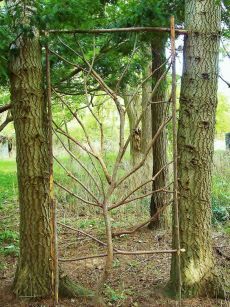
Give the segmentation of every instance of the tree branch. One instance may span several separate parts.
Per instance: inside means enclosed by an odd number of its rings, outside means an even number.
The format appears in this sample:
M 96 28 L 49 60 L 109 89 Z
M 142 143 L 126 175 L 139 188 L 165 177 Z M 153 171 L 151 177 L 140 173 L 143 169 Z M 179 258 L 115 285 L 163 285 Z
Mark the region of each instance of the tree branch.
M 11 116 L 7 118 L 6 119 L 0 126 L 0 132 L 11 122 L 13 121 L 13 117 Z
M 2 106 L 0 106 L 0 113 L 2 113 L 12 108 L 12 104 L 10 102 L 9 104 Z
M 76 198 L 77 199 L 87 204 L 92 205 L 97 207 L 101 207 L 101 205 L 93 202 L 91 202 L 82 198 L 69 190 L 65 187 L 60 184 L 56 181 L 54 181 L 55 185 L 56 185 L 65 191 L 69 194 Z

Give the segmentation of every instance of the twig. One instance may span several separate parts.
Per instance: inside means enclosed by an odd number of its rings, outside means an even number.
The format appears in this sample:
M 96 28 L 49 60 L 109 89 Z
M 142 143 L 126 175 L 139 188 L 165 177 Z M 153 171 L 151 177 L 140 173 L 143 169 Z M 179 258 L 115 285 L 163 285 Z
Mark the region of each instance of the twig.
M 3 106 L 0 106 L 0 113 L 2 113 L 12 108 L 12 104 L 10 103 Z
M 79 118 L 76 113 L 73 113 L 73 111 L 71 109 L 61 96 L 54 90 L 54 91 L 60 100 L 67 106 L 70 111 L 74 116 L 77 120 L 81 126 L 84 132 L 87 139 L 88 144 L 91 150 L 88 150 L 85 146 L 75 139 L 68 134 L 55 124 L 58 128 L 57 132 L 61 131 L 61 133 L 70 139 L 75 143 L 81 148 L 88 153 L 95 157 L 99 162 L 106 178 L 108 183 L 111 184 L 111 180 L 112 180 L 105 163 L 103 159 L 99 154 L 95 153 L 94 149 L 90 141 L 89 137 L 85 128 L 82 122 Z
M 69 177 L 70 177 L 80 185 L 91 197 L 95 200 L 98 205 L 100 204 L 100 203 L 96 196 L 94 196 L 94 194 L 86 187 L 84 183 L 83 183 L 70 172 L 58 159 L 54 156 L 55 161 L 63 168 Z
M 230 89 L 230 83 L 225 80 L 220 74 L 219 77 Z
M 13 121 L 13 117 L 12 116 L 8 116 L 10 117 L 7 117 L 5 121 L 0 125 L 0 132 L 11 122 Z
M 103 246 L 107 246 L 108 245 L 104 242 L 89 234 L 81 230 L 75 228 L 71 226 L 64 224 L 60 222 L 58 222 L 58 225 L 60 225 L 64 227 L 74 231 L 82 234 L 90 238 L 98 243 Z
M 135 38 L 134 46 L 130 57 L 129 58 L 128 64 L 126 66 L 119 79 L 117 82 L 116 86 L 115 87 L 115 92 L 117 93 L 121 82 L 129 68 L 134 55 L 137 49 L 136 47 L 137 39 L 137 35 Z
M 99 192 L 100 190 L 100 189 L 95 178 L 94 178 L 92 174 L 82 162 L 69 150 L 59 136 L 56 132 L 57 131 L 53 130 L 55 134 L 61 143 L 64 148 L 77 163 L 83 168 L 88 175 L 93 181 L 98 189 Z
M 216 251 L 219 255 L 224 257 L 226 260 L 230 261 L 230 256 L 227 255 L 222 252 L 218 247 L 214 247 Z
M 171 119 L 173 117 L 170 117 L 164 121 L 161 125 L 153 138 L 149 144 L 147 149 L 142 160 L 135 166 L 134 167 L 129 173 L 125 175 L 116 183 L 116 187 L 117 187 L 124 181 L 133 174 L 144 165 L 146 158 L 149 152 L 156 141 L 158 137 L 162 131 L 163 129 Z
M 48 31 L 51 34 L 74 34 L 78 33 L 92 34 L 113 33 L 124 32 L 157 32 L 170 33 L 170 28 L 158 27 L 129 27 L 127 28 L 121 28 L 101 29 L 80 29 L 64 30 L 52 29 Z M 175 29 L 175 32 L 178 34 L 184 35 L 188 34 L 188 31 L 184 29 Z
M 92 202 L 84 199 L 72 192 L 67 188 L 62 185 L 56 181 L 53 182 L 59 187 L 65 191 L 69 194 L 76 198 L 77 199 L 87 204 L 92 205 L 97 207 L 101 207 L 101 205 L 97 203 Z
M 155 193 L 161 193 L 159 192 L 169 193 L 173 193 L 173 192 L 163 188 L 159 189 L 156 190 L 152 191 L 151 191 L 145 194 L 129 199 L 123 202 L 123 204 L 127 204 L 131 202 L 145 198 Z
M 113 209 L 121 205 L 127 199 L 137 191 L 141 188 L 147 184 L 156 180 L 156 179 L 160 174 L 163 170 L 171 164 L 174 163 L 172 162 L 174 161 L 170 162 L 164 166 L 150 179 L 144 182 L 133 190 L 126 196 L 119 201 L 119 202 L 114 204 L 114 205 L 111 206 L 109 210 Z
M 170 249 L 172 250 L 152 250 L 134 251 L 126 251 L 120 250 L 114 251 L 114 255 L 142 255 L 155 254 L 159 254 L 166 253 L 164 254 L 171 253 L 175 253 L 178 251 L 174 249 Z M 107 254 L 97 254 L 99 255 L 84 256 L 76 258 L 72 258 L 68 259 L 60 258 L 59 261 L 64 262 L 78 261 L 83 260 L 95 258 L 107 257 Z M 185 249 L 181 249 L 180 251 L 185 253 Z
M 133 129 L 136 129 L 138 126 L 143 116 L 147 110 L 149 106 L 148 104 L 152 101 L 152 98 L 159 86 L 162 80 L 164 79 L 168 72 L 170 68 L 170 65 L 167 69 L 161 76 L 156 83 L 153 90 L 152 91 L 151 96 L 148 102 L 145 107 L 142 111 L 140 115 L 135 124 Z M 130 133 L 127 140 L 126 141 L 124 145 L 120 155 L 119 155 L 117 159 L 119 164 L 122 159 L 131 140 L 132 134 Z
M 171 56 L 167 58 L 168 59 L 153 71 L 143 80 L 137 88 L 133 95 L 130 96 L 132 96 L 129 101 L 125 108 L 125 112 L 126 114 L 127 110 L 137 94 L 142 87 L 144 83 L 145 83 L 160 69 L 167 64 Z M 151 105 L 152 101 L 152 98 L 155 93 L 155 92 L 159 85 L 156 84 L 151 94 L 151 98 L 149 100 L 147 104 L 150 103 Z M 160 81 L 164 78 L 159 77 L 161 78 L 159 79 Z
M 173 202 L 170 202 L 166 204 L 157 210 L 157 211 L 151 218 L 135 227 L 130 230 L 124 230 L 114 233 L 113 232 L 113 237 L 118 236 L 125 234 L 131 234 L 135 232 L 149 223 L 155 220 L 163 210 L 164 210 Z

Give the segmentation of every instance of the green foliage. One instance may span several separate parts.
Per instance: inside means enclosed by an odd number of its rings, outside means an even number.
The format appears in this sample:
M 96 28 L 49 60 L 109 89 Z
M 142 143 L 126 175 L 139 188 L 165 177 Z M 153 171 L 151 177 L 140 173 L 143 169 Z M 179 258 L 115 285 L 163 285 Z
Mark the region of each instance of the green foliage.
M 18 256 L 19 250 L 19 240 L 18 233 L 8 230 L 3 231 L 5 232 L 0 233 L 0 253 L 4 255 Z
M 215 165 L 212 180 L 212 207 L 213 217 L 212 219 L 214 224 L 220 223 L 224 223 L 230 220 L 230 178 L 229 161 L 230 157 L 224 152 L 216 152 L 215 156 L 214 165 Z
M 17 185 L 16 170 L 16 166 L 14 161 L 0 161 L 0 183 L 1 181 L 0 190 L 0 202 L 2 206 L 4 203 L 13 201 L 15 199 L 17 191 Z
M 114 303 L 118 301 L 126 299 L 126 296 L 124 291 L 115 290 L 111 287 L 108 285 L 106 285 L 105 292 L 105 293 L 109 300 L 110 301 Z
M 225 133 L 230 131 L 230 101 L 224 96 L 219 94 L 218 101 L 216 116 L 216 132 L 219 133 Z

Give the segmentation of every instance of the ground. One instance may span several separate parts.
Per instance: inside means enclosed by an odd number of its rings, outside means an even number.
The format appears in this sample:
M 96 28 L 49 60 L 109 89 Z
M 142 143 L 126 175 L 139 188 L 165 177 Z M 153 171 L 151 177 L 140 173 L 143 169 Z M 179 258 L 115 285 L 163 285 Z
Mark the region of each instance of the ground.
M 114 262 L 114 266 L 112 275 L 105 288 L 104 293 L 106 300 L 106 306 L 141 306 L 145 307 L 149 306 L 179 306 L 177 302 L 166 298 L 161 292 L 169 278 L 170 254 L 155 254 L 150 256 L 116 256 Z M 59 256 L 63 259 L 73 258 L 103 253 L 105 249 L 89 238 L 60 226 L 59 231 Z M 154 232 L 144 228 L 132 235 L 119 237 L 114 240 L 117 248 L 128 250 L 170 249 L 170 235 L 164 232 Z M 61 262 L 62 271 L 68 275 L 74 280 L 88 288 L 94 289 L 101 274 L 102 274 L 104 261 L 102 258 L 91 259 L 74 262 Z M 4 268 L 0 273 L 0 306 L 32 306 L 51 306 L 52 302 L 47 300 L 36 302 L 26 301 L 22 299 L 18 300 L 12 295 L 10 287 L 13 279 L 17 258 L 12 255 L 1 255 L 1 263 L 4 263 Z M 229 258 L 224 257 L 230 254 L 229 239 L 227 236 L 220 233 L 214 233 L 214 250 L 218 246 L 218 253 L 216 253 L 219 265 L 225 270 L 229 266 Z M 229 306 L 227 301 L 219 300 L 202 299 L 198 300 L 183 300 L 183 306 Z M 73 299 L 69 300 L 60 300 L 60 306 L 94 306 L 93 301 L 82 299 Z M 92 226 L 86 231 L 103 240 L 104 236 L 97 233 L 96 226 Z
M 170 254 L 154 254 L 152 255 L 123 255 L 115 256 L 111 278 L 106 283 L 104 290 L 104 297 L 106 306 L 140 307 L 161 306 L 179 306 L 179 303 L 164 296 L 163 290 L 169 278 L 170 262 Z M 52 305 L 52 301 L 44 300 L 38 302 L 23 298 L 17 299 L 12 295 L 11 288 L 16 266 L 18 251 L 18 232 L 19 218 L 15 170 L 15 162 L 8 162 L 1 168 L 0 177 L 1 182 L 0 191 L 1 206 L 0 211 L 0 307 L 41 306 L 47 307 Z M 65 224 L 81 230 L 96 237 L 105 242 L 104 223 L 97 209 L 87 209 L 66 196 L 61 192 L 57 192 L 58 204 L 58 221 Z M 86 236 L 68 228 L 58 225 L 59 257 L 61 260 L 105 253 L 104 247 Z M 135 250 L 165 250 L 171 248 L 171 236 L 170 231 L 153 231 L 145 227 L 134 233 L 114 238 L 114 247 L 128 251 Z M 61 270 L 79 284 L 94 290 L 103 271 L 104 257 L 77 261 L 61 261 Z M 128 228 L 144 221 L 148 218 L 148 203 L 133 204 L 126 209 L 122 208 L 113 213 L 112 218 L 113 227 L 115 231 Z M 230 245 L 229 228 L 214 226 L 213 231 L 213 246 L 219 267 L 230 274 Z M 198 299 L 182 300 L 182 306 L 229 306 L 229 302 L 223 300 L 203 298 L 205 299 Z M 88 307 L 96 305 L 90 300 L 77 298 L 75 299 L 60 299 L 60 306 L 71 306 Z

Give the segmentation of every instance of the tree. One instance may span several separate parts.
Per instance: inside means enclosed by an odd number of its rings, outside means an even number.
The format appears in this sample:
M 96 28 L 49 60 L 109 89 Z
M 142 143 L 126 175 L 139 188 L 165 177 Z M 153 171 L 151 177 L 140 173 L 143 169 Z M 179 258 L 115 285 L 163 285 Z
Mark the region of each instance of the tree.
M 178 168 L 180 241 L 181 248 L 185 248 L 186 252 L 181 254 L 182 295 L 186 297 L 205 295 L 217 296 L 221 291 L 213 254 L 211 238 L 211 180 L 214 136 L 215 128 L 215 117 L 217 101 L 218 56 L 219 48 L 221 18 L 219 2 L 212 0 L 200 1 L 193 0 L 185 2 L 185 28 L 190 32 L 185 39 L 183 73 L 181 86 L 179 124 L 178 131 Z M 179 277 L 177 266 L 179 257 L 173 253 L 171 267 L 170 288 L 174 292 L 178 289 Z M 173 230 L 173 246 L 176 247 L 176 229 L 174 225 Z
M 49 166 L 47 132 L 45 123 L 46 119 L 46 110 L 42 81 L 42 61 L 41 46 L 39 40 L 39 34 L 36 28 L 30 28 L 31 16 L 31 10 L 30 5 L 34 5 L 33 1 L 28 1 L 22 6 L 17 6 L 17 16 L 14 20 L 18 31 L 18 35 L 14 42 L 11 43 L 10 50 L 10 66 L 9 70 L 10 78 L 10 86 L 12 106 L 12 112 L 16 136 L 16 144 L 17 166 L 19 198 L 20 216 L 20 253 L 14 283 L 14 293 L 18 296 L 43 297 L 51 294 L 51 236 L 50 221 L 49 186 Z M 10 3 L 10 10 L 15 11 L 14 3 Z
M 17 296 L 28 297 L 43 297 L 50 296 L 53 289 L 53 279 L 52 274 L 54 274 L 53 261 L 54 256 L 51 250 L 52 231 L 51 220 L 51 198 L 50 193 L 51 171 L 49 162 L 50 158 L 48 135 L 48 126 L 47 107 L 42 62 L 42 52 L 39 32 L 36 26 L 36 11 L 35 1 L 27 1 L 15 3 L 11 1 L 7 2 L 9 9 L 9 13 L 12 17 L 12 21 L 18 37 L 10 44 L 9 68 L 10 86 L 12 109 L 16 138 L 16 155 L 20 213 L 20 227 L 19 231 L 20 239 L 20 252 L 14 281 L 13 290 Z M 92 292 L 82 287 L 75 284 L 66 276 L 60 276 L 59 291 L 62 296 L 92 296 Z
M 154 136 L 160 125 L 164 120 L 166 116 L 167 102 L 166 104 L 167 97 L 166 92 L 167 86 L 167 82 L 165 77 L 161 83 L 152 99 L 151 111 L 152 115 L 152 136 Z M 165 50 L 167 39 L 164 35 L 159 36 L 155 35 L 154 39 L 153 39 L 151 44 L 152 60 L 152 71 L 157 70 L 152 79 L 152 85 L 153 89 L 157 81 L 161 76 L 164 72 L 166 68 L 165 61 L 166 61 Z M 153 176 L 163 167 L 167 164 L 167 143 L 166 128 L 164 128 L 157 141 L 155 145 L 152 149 L 153 168 L 152 170 Z M 167 193 L 156 193 L 151 196 L 150 211 L 150 215 L 154 216 L 156 212 L 168 202 L 169 198 Z M 169 217 L 168 210 L 166 210 L 153 221 L 149 223 L 149 228 L 166 228 L 169 224 Z M 165 168 L 158 177 L 159 180 L 153 181 L 153 186 L 152 190 L 157 190 L 168 185 L 168 170 L 169 169 Z M 162 66 L 159 70 L 159 66 Z
M 168 26 L 170 14 L 177 15 L 177 22 L 179 23 L 183 20 L 184 10 L 184 3 L 180 1 L 156 0 L 150 0 L 136 1 L 131 0 L 129 1 L 118 1 L 119 10 L 117 10 L 118 17 L 117 18 L 119 26 Z M 153 76 L 151 81 L 153 89 L 157 81 L 165 71 L 166 67 L 163 63 L 166 61 L 165 50 L 168 36 L 152 34 L 141 34 L 141 47 L 143 54 L 142 62 L 146 61 L 146 55 L 150 46 L 145 46 L 151 42 L 151 50 L 150 55 L 148 54 L 147 58 L 151 61 L 152 71 L 158 70 Z M 167 103 L 151 104 L 151 112 L 145 113 L 152 116 L 145 116 L 142 121 L 142 146 L 144 146 L 155 134 L 166 115 L 166 111 Z M 151 164 L 152 168 L 147 176 L 155 175 L 163 166 L 167 164 L 167 144 L 166 129 L 165 127 L 152 148 L 152 155 L 149 155 L 146 162 L 146 174 Z M 167 193 L 154 193 L 151 198 L 150 207 L 150 215 L 153 216 L 159 208 L 164 207 L 169 200 Z M 164 210 L 155 221 L 150 222 L 149 227 L 157 229 L 169 226 L 169 217 L 168 210 Z M 160 85 L 157 89 L 152 100 L 154 102 L 167 101 L 166 95 L 167 83 L 166 78 L 161 81 Z M 152 190 L 157 190 L 167 185 L 168 181 L 168 169 L 165 168 L 153 183 Z M 143 101 L 146 100 L 146 91 L 142 91 L 144 96 Z M 152 161 L 150 164 L 149 160 L 152 156 Z M 145 63 L 143 67 L 147 65 L 150 63 Z M 152 134 L 149 127 L 152 127 Z M 147 100 L 151 97 L 149 94 Z M 144 147 L 141 149 L 144 151 Z

